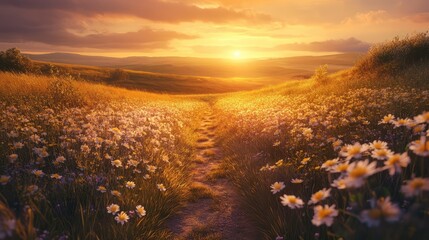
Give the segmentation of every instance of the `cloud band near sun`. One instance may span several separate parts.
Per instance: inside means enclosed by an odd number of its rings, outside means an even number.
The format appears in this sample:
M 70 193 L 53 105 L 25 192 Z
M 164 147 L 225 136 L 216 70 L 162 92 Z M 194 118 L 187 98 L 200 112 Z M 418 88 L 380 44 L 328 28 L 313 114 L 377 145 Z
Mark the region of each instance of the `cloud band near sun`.
M 93 52 L 110 54 L 157 55 L 163 56 L 224 57 L 235 51 L 246 57 L 283 57 L 294 52 L 318 53 L 329 52 L 359 52 L 366 51 L 372 43 L 380 42 L 398 35 L 428 30 L 429 17 L 429 5 L 426 0 L 393 1 L 377 0 L 325 0 L 319 1 L 307 0 L 303 1 L 281 0 L 253 0 L 249 1 L 237 0 L 93 0 L 0 0 L 0 46 L 23 46 L 25 51 L 39 51 L 49 49 L 53 51 Z

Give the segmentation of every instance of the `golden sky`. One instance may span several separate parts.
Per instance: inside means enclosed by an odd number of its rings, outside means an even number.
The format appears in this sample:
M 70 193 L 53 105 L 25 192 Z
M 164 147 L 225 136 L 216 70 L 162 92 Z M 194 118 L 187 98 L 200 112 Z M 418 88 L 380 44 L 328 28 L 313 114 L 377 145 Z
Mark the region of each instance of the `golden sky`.
M 17 46 L 24 52 L 71 52 L 92 55 L 117 56 L 166 56 L 236 58 L 263 58 L 284 57 L 296 55 L 318 55 L 341 52 L 359 52 L 366 51 L 370 45 L 399 36 L 428 30 L 429 18 L 429 0 L 0 0 L 0 49 Z

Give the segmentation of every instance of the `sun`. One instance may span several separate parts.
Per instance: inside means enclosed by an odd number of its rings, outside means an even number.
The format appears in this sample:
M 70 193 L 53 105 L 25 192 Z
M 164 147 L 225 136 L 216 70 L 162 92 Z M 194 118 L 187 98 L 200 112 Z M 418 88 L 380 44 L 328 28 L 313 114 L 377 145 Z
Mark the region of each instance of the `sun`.
M 234 59 L 238 59 L 242 58 L 242 54 L 241 51 L 237 50 L 236 50 L 232 52 L 232 58 Z

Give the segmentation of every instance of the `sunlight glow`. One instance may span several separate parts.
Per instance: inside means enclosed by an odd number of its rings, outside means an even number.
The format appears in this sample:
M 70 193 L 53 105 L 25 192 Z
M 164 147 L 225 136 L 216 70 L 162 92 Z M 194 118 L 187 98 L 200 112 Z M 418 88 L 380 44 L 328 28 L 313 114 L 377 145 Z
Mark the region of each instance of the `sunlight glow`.
M 242 58 L 242 54 L 241 51 L 236 50 L 236 52 L 235 50 L 232 54 L 232 57 L 235 59 L 241 59 Z

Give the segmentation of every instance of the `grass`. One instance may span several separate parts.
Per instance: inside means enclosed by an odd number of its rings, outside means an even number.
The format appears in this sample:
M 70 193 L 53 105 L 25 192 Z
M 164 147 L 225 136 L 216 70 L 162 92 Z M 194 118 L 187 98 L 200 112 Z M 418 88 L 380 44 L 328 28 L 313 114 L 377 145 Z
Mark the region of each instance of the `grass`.
M 216 150 L 210 149 L 206 149 L 202 151 L 201 154 L 206 157 L 211 157 L 216 155 Z
M 207 160 L 204 156 L 198 155 L 195 157 L 194 157 L 192 161 L 195 163 L 200 164 L 206 163 L 207 161 Z
M 198 116 L 206 104 L 195 99 L 131 91 L 107 86 L 75 81 L 37 76 L 0 73 L 1 111 L 9 117 L 2 119 L 0 132 L 2 159 L 0 163 L 2 183 L 0 190 L 2 206 L 10 209 L 14 213 L 5 216 L 17 222 L 17 236 L 45 236 L 50 239 L 65 236 L 75 239 L 104 239 L 108 238 L 123 239 L 166 239 L 170 233 L 163 227 L 165 221 L 178 210 L 187 197 L 185 193 L 189 183 L 187 161 L 193 153 L 190 149 L 195 140 L 193 130 L 199 123 L 196 119 L 185 116 Z M 106 207 L 116 203 L 131 219 L 124 225 L 116 223 L 114 215 L 107 213 Z M 138 217 L 134 211 L 137 205 L 143 206 L 148 213 L 144 216 Z M 132 181 L 135 187 L 130 189 L 125 186 L 128 181 Z M 112 195 L 113 190 L 120 192 L 120 196 Z M 115 167 L 112 160 L 119 161 L 120 165 Z M 17 156 L 15 160 L 8 160 L 12 156 Z M 149 170 L 149 166 L 154 166 L 156 170 Z M 40 176 L 35 175 L 35 171 L 40 171 Z M 19 141 L 20 147 L 13 147 Z M 62 157 L 66 158 L 60 162 L 56 162 Z M 17 133 L 15 137 L 8 136 Z M 53 178 L 57 173 L 58 179 Z
M 234 78 L 212 77 L 184 75 L 151 72 L 125 69 L 123 71 L 129 76 L 125 79 L 111 79 L 111 72 L 115 70 L 113 68 L 89 66 L 72 64 L 48 63 L 59 69 L 67 75 L 80 80 L 124 88 L 132 90 L 142 90 L 157 93 L 182 94 L 198 94 L 221 93 L 253 89 L 261 87 L 264 84 L 256 78 Z M 36 60 L 35 65 L 43 66 L 47 62 L 37 62 Z
M 356 67 L 358 71 L 363 72 L 367 71 L 394 74 L 401 72 L 405 69 L 414 66 L 423 64 L 429 60 L 429 37 L 427 32 L 423 33 L 416 33 L 401 39 L 402 38 L 397 37 L 391 41 L 376 45 L 372 47 L 366 57 L 362 59 L 357 63 Z
M 213 190 L 210 189 L 210 187 L 204 184 L 196 182 L 192 182 L 189 188 L 189 193 L 188 200 L 191 202 L 195 202 L 199 200 L 200 199 L 213 199 L 217 196 L 216 195 Z
M 212 168 L 210 171 L 207 176 L 208 180 L 211 181 L 215 181 L 217 179 L 222 179 L 227 177 L 227 170 L 222 166 L 218 166 L 220 167 Z
M 74 80 L 5 73 L 0 73 L 0 111 L 4 117 L 0 119 L 0 206 L 1 224 L 8 223 L 12 236 L 25 239 L 39 237 L 43 238 L 100 239 L 164 239 L 175 238 L 163 224 L 187 201 L 216 197 L 208 186 L 190 182 L 191 162 L 205 163 L 203 158 L 193 159 L 199 136 L 197 131 L 205 112 L 214 110 L 217 117 L 216 137 L 223 156 L 223 164 L 209 174 L 212 179 L 227 176 L 237 187 L 246 212 L 266 239 L 281 237 L 288 239 L 427 239 L 429 234 L 426 228 L 429 221 L 427 213 L 429 201 L 425 185 L 428 180 L 427 155 L 426 134 L 428 121 L 422 113 L 429 110 L 428 55 L 418 53 L 427 42 L 427 34 L 422 34 L 375 47 L 354 69 L 329 75 L 324 67 L 312 79 L 288 82 L 280 85 L 252 91 L 214 95 L 195 95 L 179 96 L 141 92 Z M 392 152 L 409 155 L 396 169 L 388 168 L 389 161 L 382 158 L 378 160 L 374 149 L 365 149 L 376 140 L 384 141 Z M 208 225 L 192 232 L 188 239 L 222 239 L 221 235 L 211 231 Z M 377 172 L 371 172 L 357 180 L 349 177 L 360 176 L 354 163 L 364 163 L 367 158 L 376 168 Z M 349 164 L 347 172 L 340 174 L 331 169 L 325 170 L 323 166 L 336 157 L 341 164 Z M 331 189 L 328 197 L 313 205 L 308 203 L 314 193 L 325 188 Z M 303 200 L 302 207 L 293 209 L 284 199 L 292 195 Z M 348 181 L 344 190 L 331 185 L 335 179 Z M 318 215 L 318 208 L 326 204 L 335 208 Z M 201 155 L 208 157 L 216 155 L 215 149 L 204 149 Z M 410 193 L 406 191 L 414 186 L 425 186 L 422 192 Z M 106 208 L 116 203 L 121 211 L 109 213 Z M 130 217 L 122 224 L 118 216 L 122 211 Z M 275 191 L 275 182 L 282 182 L 286 188 Z M 396 115 L 384 124 L 379 121 L 389 114 Z M 362 154 L 353 150 L 357 143 L 363 144 Z M 135 212 L 140 204 L 146 210 L 145 214 Z M 385 214 L 368 215 L 368 211 L 380 211 Z M 411 185 L 422 177 L 423 184 Z M 390 176 L 388 169 L 396 173 Z
M 266 239 L 273 239 L 279 236 L 285 239 L 311 239 L 317 237 L 321 239 L 393 239 L 416 238 L 424 239 L 429 234 L 423 226 L 428 220 L 427 215 L 420 215 L 412 209 L 416 207 L 418 212 L 425 211 L 421 201 L 427 203 L 427 194 L 420 195 L 418 199 L 411 200 L 412 207 L 401 207 L 400 212 L 408 217 L 400 221 L 387 222 L 381 218 L 379 227 L 370 227 L 358 216 L 371 207 L 368 201 L 376 201 L 389 196 L 395 206 L 402 206 L 410 201 L 401 192 L 401 183 L 411 178 L 412 173 L 427 179 L 428 173 L 423 165 L 421 156 L 409 150 L 409 144 L 418 139 L 418 135 L 412 133 L 412 127 L 396 127 L 377 124 L 387 114 L 394 114 L 397 118 L 394 122 L 401 118 L 411 119 L 429 109 L 428 100 L 428 74 L 426 70 L 427 60 L 420 64 L 416 64 L 405 67 L 399 72 L 382 77 L 374 71 L 358 72 L 354 69 L 337 73 L 329 76 L 329 81 L 322 85 L 315 79 L 287 83 L 266 89 L 227 95 L 217 101 L 215 107 L 221 117 L 218 132 L 226 157 L 223 164 L 228 165 L 228 176 L 237 186 L 243 198 L 243 205 Z M 321 169 L 321 165 L 326 161 L 338 157 L 340 149 L 333 149 L 333 143 L 340 140 L 340 147 L 356 143 L 369 143 L 375 140 L 385 141 L 390 149 L 397 153 L 408 153 L 411 159 L 411 164 L 400 173 L 392 177 L 385 172 L 371 176 L 362 188 L 341 190 L 331 186 L 333 180 L 339 176 Z M 293 209 L 282 205 L 280 195 L 295 195 L 308 203 L 313 193 L 324 188 L 331 188 L 331 196 L 320 204 L 335 205 L 339 212 L 332 226 L 316 226 L 312 223 L 315 213 L 312 205 L 306 204 L 301 209 Z M 276 182 L 283 182 L 287 187 L 274 195 L 269 187 Z M 381 168 L 382 162 L 371 158 L 371 152 L 364 156 L 375 161 Z M 375 58 L 374 51 L 362 60 Z M 291 183 L 295 178 L 302 179 L 304 183 Z M 387 48 L 392 50 L 396 48 L 388 43 Z M 413 37 L 402 41 L 416 41 Z M 303 159 L 309 159 L 308 163 L 303 163 Z M 353 161 L 365 160 L 352 158 Z
M 220 240 L 222 239 L 222 235 L 223 234 L 212 231 L 210 226 L 201 225 L 203 226 L 199 226 L 193 229 L 191 233 L 190 232 L 186 238 L 186 239 L 193 240 Z

